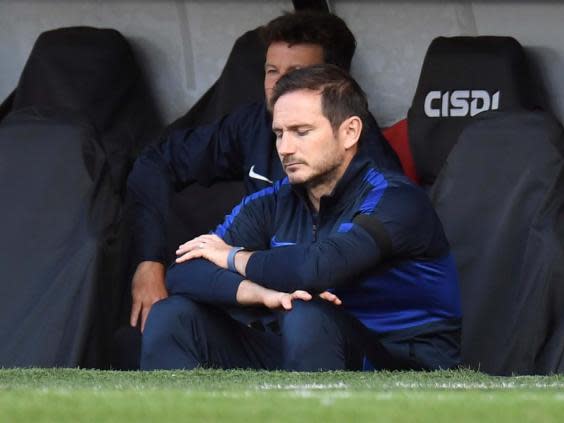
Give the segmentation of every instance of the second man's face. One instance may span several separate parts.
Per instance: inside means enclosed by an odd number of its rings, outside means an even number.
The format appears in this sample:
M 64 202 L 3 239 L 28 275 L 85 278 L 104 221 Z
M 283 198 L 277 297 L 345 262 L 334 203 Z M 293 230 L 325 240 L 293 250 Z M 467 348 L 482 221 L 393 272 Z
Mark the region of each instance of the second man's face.
M 287 43 L 283 42 L 275 42 L 269 45 L 266 55 L 264 88 L 265 86 L 265 96 L 268 104 L 271 97 L 273 88 L 278 80 L 285 74 L 295 69 L 324 63 L 324 58 L 323 49 L 320 45 L 312 44 L 296 44 L 291 46 Z

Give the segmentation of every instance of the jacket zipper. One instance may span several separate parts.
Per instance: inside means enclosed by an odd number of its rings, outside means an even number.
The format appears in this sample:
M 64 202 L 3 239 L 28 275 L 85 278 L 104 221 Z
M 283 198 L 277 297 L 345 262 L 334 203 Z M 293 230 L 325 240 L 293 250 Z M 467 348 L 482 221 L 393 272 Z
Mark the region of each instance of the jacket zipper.
M 312 223 L 313 221 L 312 227 L 312 231 L 313 241 L 316 242 L 317 240 L 317 236 L 319 221 L 319 215 L 315 213 L 313 213 L 312 216 Z

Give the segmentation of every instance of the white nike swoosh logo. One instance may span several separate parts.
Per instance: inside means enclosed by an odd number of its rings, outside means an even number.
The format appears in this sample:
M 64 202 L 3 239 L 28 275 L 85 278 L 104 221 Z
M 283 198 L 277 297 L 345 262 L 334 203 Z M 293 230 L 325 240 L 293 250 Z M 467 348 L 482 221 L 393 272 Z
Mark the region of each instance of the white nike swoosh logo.
M 267 182 L 271 184 L 273 184 L 273 182 L 271 180 L 264 176 L 259 174 L 254 171 L 255 165 L 252 165 L 249 171 L 249 177 Z

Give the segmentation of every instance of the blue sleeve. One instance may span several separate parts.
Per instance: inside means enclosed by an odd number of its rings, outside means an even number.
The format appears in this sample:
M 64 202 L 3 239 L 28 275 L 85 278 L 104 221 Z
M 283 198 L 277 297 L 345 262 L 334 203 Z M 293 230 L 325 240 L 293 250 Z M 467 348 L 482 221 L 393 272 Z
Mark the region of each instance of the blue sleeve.
M 236 295 L 240 282 L 245 279 L 239 274 L 223 269 L 208 261 L 203 259 L 196 259 L 185 263 L 172 265 L 167 272 L 166 281 L 168 292 L 172 295 L 184 295 L 196 301 L 209 304 L 235 305 L 237 304 Z
M 350 231 L 346 233 L 338 233 L 330 236 L 326 239 L 313 244 L 289 246 L 254 252 L 248 262 L 246 269 L 246 278 L 265 287 L 284 292 L 291 292 L 300 289 L 315 293 L 340 286 L 379 263 L 380 259 L 380 250 L 378 246 L 366 231 L 354 224 Z
M 336 232 L 324 239 L 310 245 L 297 245 L 255 252 L 248 261 L 246 272 L 247 278 L 266 287 L 286 292 L 302 289 L 313 293 L 354 283 L 363 273 L 385 268 L 386 263 L 396 259 L 425 258 L 443 254 L 449 249 L 440 224 L 424 192 L 414 188 L 391 188 L 385 190 L 374 207 L 362 207 L 358 210 L 352 223 L 346 232 Z
M 165 226 L 171 194 L 179 190 L 196 181 L 204 185 L 208 185 L 217 180 L 238 178 L 242 177 L 243 155 L 241 143 L 249 131 L 249 127 L 253 125 L 253 108 L 249 106 L 237 111 L 212 124 L 190 129 L 171 131 L 159 144 L 148 147 L 138 158 L 128 179 L 128 200 L 132 207 L 134 254 L 137 262 L 148 260 L 164 262 L 166 258 Z
M 222 224 L 217 227 L 214 233 L 224 240 L 228 244 L 234 246 L 240 246 L 252 251 L 261 250 L 268 248 L 270 244 L 270 238 L 274 209 L 276 202 L 276 197 L 281 187 L 288 183 L 286 177 L 284 180 L 276 181 L 272 186 L 256 192 L 244 198 L 239 205 L 235 207 Z

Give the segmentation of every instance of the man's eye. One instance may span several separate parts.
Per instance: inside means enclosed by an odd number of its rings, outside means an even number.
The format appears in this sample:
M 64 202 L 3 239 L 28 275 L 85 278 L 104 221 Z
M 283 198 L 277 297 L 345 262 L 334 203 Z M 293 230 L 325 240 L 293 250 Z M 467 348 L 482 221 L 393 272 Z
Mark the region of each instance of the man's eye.
M 305 130 L 298 130 L 297 129 L 296 134 L 301 137 L 308 135 L 310 131 L 309 129 Z
M 267 69 L 266 72 L 267 75 L 272 75 L 277 74 L 277 71 L 274 69 Z

